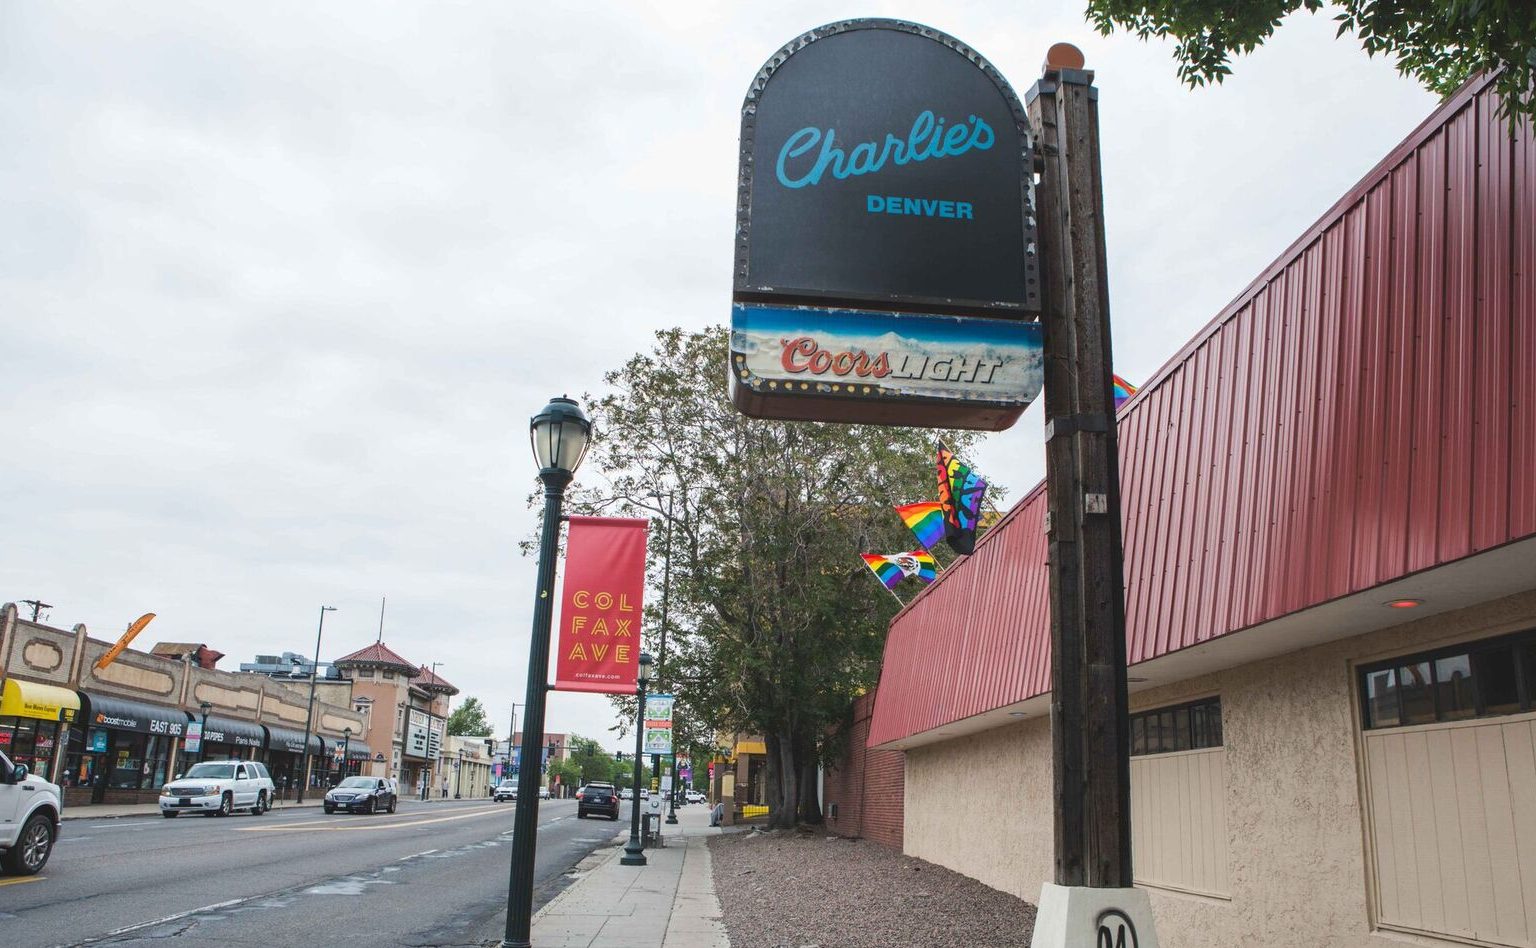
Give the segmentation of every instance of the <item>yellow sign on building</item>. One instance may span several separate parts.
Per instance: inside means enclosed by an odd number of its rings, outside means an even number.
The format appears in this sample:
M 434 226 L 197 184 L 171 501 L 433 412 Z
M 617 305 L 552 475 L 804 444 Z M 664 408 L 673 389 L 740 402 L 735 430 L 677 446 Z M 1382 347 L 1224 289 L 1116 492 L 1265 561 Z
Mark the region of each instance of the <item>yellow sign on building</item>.
M 23 717 L 51 721 L 73 722 L 80 708 L 80 699 L 75 692 L 61 687 L 8 678 L 0 689 L 0 717 Z

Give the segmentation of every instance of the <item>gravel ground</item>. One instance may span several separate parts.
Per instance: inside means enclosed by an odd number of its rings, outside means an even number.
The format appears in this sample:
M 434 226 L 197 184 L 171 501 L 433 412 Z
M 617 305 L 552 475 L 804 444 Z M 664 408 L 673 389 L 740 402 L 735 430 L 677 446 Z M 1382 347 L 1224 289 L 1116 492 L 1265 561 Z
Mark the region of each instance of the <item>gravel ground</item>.
M 892 948 L 897 945 L 930 948 L 1024 948 L 1030 943 L 1036 907 L 947 869 L 900 854 L 872 842 L 781 830 L 722 835 L 710 840 L 714 880 L 732 948 Z

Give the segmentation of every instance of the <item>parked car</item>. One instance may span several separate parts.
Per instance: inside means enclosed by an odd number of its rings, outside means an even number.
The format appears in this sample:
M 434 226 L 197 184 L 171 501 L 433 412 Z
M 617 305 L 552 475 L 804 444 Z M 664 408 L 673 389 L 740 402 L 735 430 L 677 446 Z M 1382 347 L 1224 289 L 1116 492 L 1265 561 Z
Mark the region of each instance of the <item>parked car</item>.
M 26 766 L 15 764 L 0 751 L 0 866 L 7 872 L 17 875 L 32 875 L 40 871 L 47 862 L 61 827 L 62 795 L 59 787 L 38 776 L 30 774 Z
M 227 816 L 236 810 L 247 810 L 257 817 L 270 810 L 274 796 L 274 784 L 264 765 L 256 761 L 229 760 L 200 762 L 192 766 L 184 776 L 179 776 L 162 789 L 158 802 L 163 816 L 172 819 L 184 810 L 194 810 L 208 815 Z
M 502 780 L 497 786 L 493 793 L 493 800 L 496 802 L 513 801 L 517 800 L 518 793 L 516 780 L 508 778 Z
M 549 788 L 545 787 L 541 787 L 539 790 L 539 799 L 550 799 L 551 795 Z
M 617 790 L 611 783 L 597 783 L 593 782 L 579 789 L 576 795 L 578 803 L 578 819 L 586 818 L 589 813 L 608 816 L 610 820 L 617 820 L 619 816 L 619 795 Z
M 690 789 L 686 791 L 685 798 L 687 803 L 704 803 L 707 799 L 705 794 L 700 791 Z
M 339 809 L 370 814 L 381 811 L 391 813 L 395 812 L 399 800 L 394 781 L 388 778 L 376 777 L 352 776 L 345 779 L 326 793 L 323 803 L 324 810 L 328 815 Z

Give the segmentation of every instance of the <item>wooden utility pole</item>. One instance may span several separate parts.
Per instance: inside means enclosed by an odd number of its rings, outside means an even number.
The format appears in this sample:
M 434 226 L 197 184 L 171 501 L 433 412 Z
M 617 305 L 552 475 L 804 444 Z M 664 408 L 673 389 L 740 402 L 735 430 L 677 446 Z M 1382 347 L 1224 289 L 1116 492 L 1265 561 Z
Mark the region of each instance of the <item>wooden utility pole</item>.
M 1055 881 L 1060 887 L 1127 888 L 1133 886 L 1130 829 L 1124 599 L 1117 439 L 1115 422 L 1096 88 L 1077 48 L 1058 43 L 1050 52 L 1041 78 L 1026 97 L 1039 153 L 1037 201 L 1043 290 L 1043 313 L 1052 669 L 1052 731 L 1055 797 Z

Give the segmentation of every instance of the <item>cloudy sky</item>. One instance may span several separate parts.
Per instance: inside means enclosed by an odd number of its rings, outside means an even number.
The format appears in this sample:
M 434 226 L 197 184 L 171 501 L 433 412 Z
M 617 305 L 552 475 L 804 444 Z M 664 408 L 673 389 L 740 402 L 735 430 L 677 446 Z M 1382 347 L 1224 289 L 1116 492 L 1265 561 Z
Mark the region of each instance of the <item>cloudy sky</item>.
M 1099 77 L 1117 370 L 1143 381 L 1431 110 L 1435 100 L 1317 18 L 1296 19 L 1221 88 L 1189 91 L 1177 84 L 1168 45 L 1098 37 L 1082 21 L 1082 2 L 720 3 L 0 4 L 0 432 L 0 601 L 48 600 L 54 625 L 84 623 L 104 639 L 147 610 L 160 615 L 141 640 L 206 641 L 234 665 L 259 653 L 312 652 L 318 606 L 330 604 L 323 659 L 373 642 L 386 595 L 385 641 L 412 661 L 431 664 L 503 722 L 525 688 L 534 565 L 515 545 L 534 530 L 527 420 L 553 394 L 599 391 L 603 375 L 665 326 L 705 327 L 728 319 L 739 104 L 757 68 L 780 44 L 825 21 L 872 14 L 924 21 L 974 45 L 1023 91 L 1052 41 L 1076 42 Z M 1039 406 L 976 453 L 977 467 L 1021 496 L 1043 472 Z M 585 733 L 618 748 L 603 698 L 553 695 L 549 729 Z

